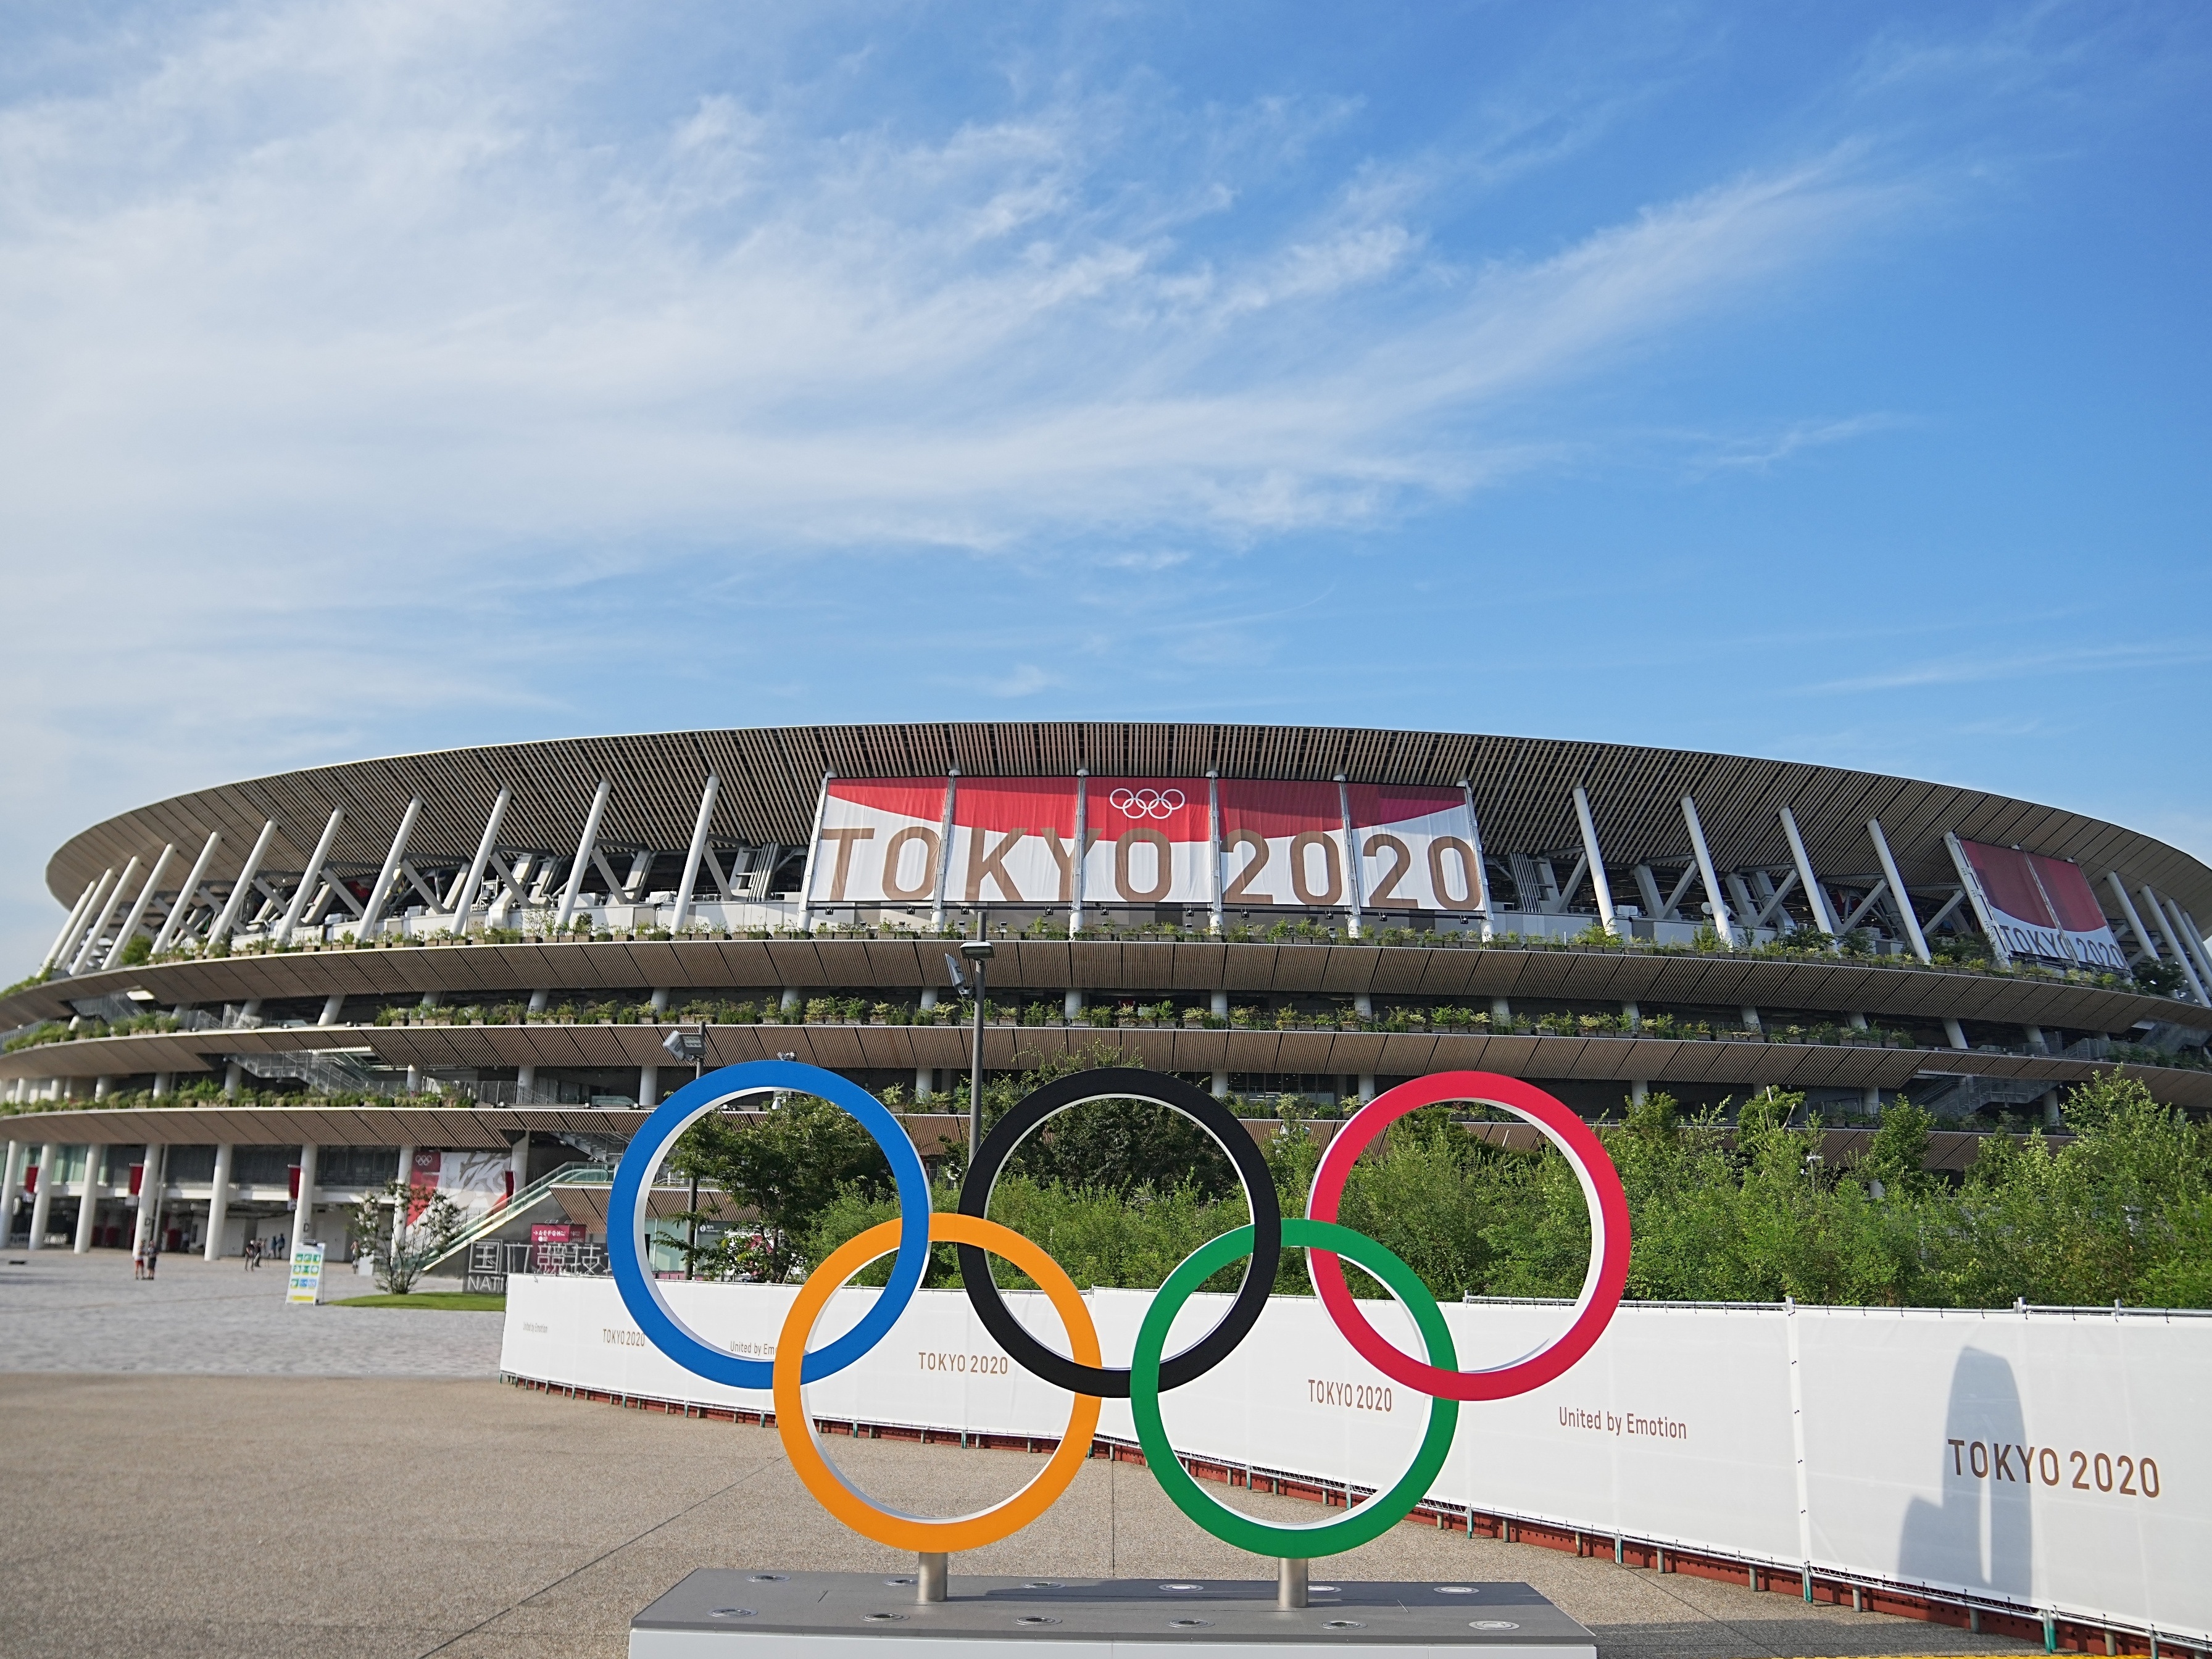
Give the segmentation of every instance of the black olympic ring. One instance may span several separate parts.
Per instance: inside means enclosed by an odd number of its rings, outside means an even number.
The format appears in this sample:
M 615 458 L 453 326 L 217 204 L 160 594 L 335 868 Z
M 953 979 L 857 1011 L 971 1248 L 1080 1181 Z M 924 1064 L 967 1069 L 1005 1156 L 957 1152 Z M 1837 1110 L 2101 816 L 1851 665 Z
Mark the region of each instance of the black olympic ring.
M 1105 1068 L 1079 1073 L 1048 1083 L 1026 1097 L 988 1133 L 963 1181 L 958 1209 L 965 1215 L 984 1219 L 996 1176 L 1024 1139 L 1047 1119 L 1076 1104 L 1101 1098 L 1134 1098 L 1166 1105 L 1194 1121 L 1218 1143 L 1237 1169 L 1251 1212 L 1254 1242 L 1243 1278 L 1231 1307 L 1213 1329 L 1188 1349 L 1161 1362 L 1159 1387 L 1165 1391 L 1196 1379 L 1226 1358 L 1258 1321 L 1275 1285 L 1283 1225 L 1271 1170 L 1249 1130 L 1212 1096 L 1176 1077 L 1134 1068 Z M 1016 1319 L 994 1284 L 985 1250 L 972 1245 L 956 1245 L 964 1288 L 973 1308 L 989 1334 L 1016 1362 L 1050 1383 L 1073 1393 L 1127 1400 L 1132 1393 L 1128 1369 L 1083 1365 L 1044 1346 Z

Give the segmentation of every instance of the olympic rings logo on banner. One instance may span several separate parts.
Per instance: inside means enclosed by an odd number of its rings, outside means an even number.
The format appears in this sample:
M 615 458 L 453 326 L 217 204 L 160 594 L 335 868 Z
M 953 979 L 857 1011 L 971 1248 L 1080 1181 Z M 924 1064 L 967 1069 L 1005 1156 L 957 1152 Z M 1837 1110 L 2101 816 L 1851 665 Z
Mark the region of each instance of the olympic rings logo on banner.
M 892 1547 L 925 1552 L 969 1551 L 1006 1537 L 1045 1512 L 1089 1458 L 1103 1400 L 1127 1398 L 1148 1466 L 1178 1509 L 1225 1543 L 1260 1554 L 1311 1558 L 1347 1551 L 1381 1534 L 1421 1502 L 1449 1454 L 1462 1401 L 1511 1398 L 1557 1378 L 1590 1351 L 1616 1310 L 1626 1284 L 1631 1242 L 1626 1200 L 1617 1173 L 1594 1133 L 1554 1097 L 1522 1080 L 1475 1071 L 1433 1074 L 1392 1088 L 1360 1109 L 1333 1139 L 1316 1170 L 1304 1218 L 1282 1217 L 1268 1168 L 1249 1130 L 1215 1097 L 1173 1076 L 1121 1067 L 1085 1072 L 1049 1082 L 1024 1098 L 987 1134 L 963 1181 L 957 1212 L 933 1213 L 927 1171 L 898 1121 L 868 1092 L 835 1073 L 788 1061 L 754 1061 L 713 1072 L 679 1090 L 650 1115 L 620 1162 L 610 1206 L 609 1254 L 620 1296 L 647 1340 L 674 1362 L 713 1382 L 772 1392 L 779 1434 L 800 1480 L 831 1515 L 858 1533 Z M 730 1354 L 685 1326 L 669 1307 L 641 1251 L 653 1179 L 669 1148 L 689 1125 L 738 1096 L 772 1090 L 808 1093 L 839 1104 L 866 1128 L 890 1164 L 901 1216 L 850 1239 L 811 1273 L 787 1311 L 772 1361 Z M 1573 1167 L 1592 1218 L 1589 1264 L 1567 1329 L 1533 1352 L 1502 1366 L 1462 1370 L 1443 1311 L 1413 1269 L 1383 1245 L 1336 1222 L 1346 1181 L 1361 1150 L 1407 1111 L 1443 1101 L 1476 1102 L 1501 1108 L 1537 1127 Z M 1357 1507 L 1317 1522 L 1290 1526 L 1254 1519 L 1208 1496 L 1182 1467 L 1163 1425 L 1160 1395 L 1207 1373 L 1231 1354 L 1265 1312 L 1283 1248 L 1304 1249 L 1321 1304 L 1358 1353 L 1393 1381 L 1431 1397 L 1427 1425 L 1411 1463 L 1394 1484 Z M 938 1519 L 909 1516 L 872 1503 L 838 1471 L 813 1437 L 803 1388 L 857 1363 L 883 1339 L 911 1302 L 935 1242 L 954 1245 L 966 1294 L 976 1316 L 1012 1362 L 1073 1395 L 1068 1421 L 1046 1465 L 1012 1498 L 969 1515 Z M 1107 1367 L 1084 1295 L 1043 1249 L 987 1217 L 993 1185 L 1024 1139 L 1060 1110 L 1108 1097 L 1152 1100 L 1188 1115 L 1223 1147 L 1243 1186 L 1252 1221 L 1199 1247 L 1166 1277 L 1142 1321 L 1127 1368 Z M 1371 1273 L 1410 1316 L 1425 1355 L 1418 1359 L 1399 1350 L 1370 1324 L 1345 1282 L 1344 1257 Z M 861 1320 L 819 1350 L 808 1346 L 829 1301 L 857 1272 L 893 1253 L 890 1282 Z M 1203 1282 L 1240 1260 L 1246 1263 L 1241 1284 L 1213 1328 L 1172 1356 L 1164 1349 L 1176 1314 Z M 1039 1285 L 1063 1326 L 1066 1354 L 1034 1336 L 1009 1310 L 989 1271 L 996 1254 Z
M 1151 819 L 1165 820 L 1186 805 L 1186 798 L 1181 790 L 1170 788 L 1163 792 L 1146 787 L 1133 791 L 1126 787 L 1116 787 L 1109 796 L 1109 804 L 1132 820 Z

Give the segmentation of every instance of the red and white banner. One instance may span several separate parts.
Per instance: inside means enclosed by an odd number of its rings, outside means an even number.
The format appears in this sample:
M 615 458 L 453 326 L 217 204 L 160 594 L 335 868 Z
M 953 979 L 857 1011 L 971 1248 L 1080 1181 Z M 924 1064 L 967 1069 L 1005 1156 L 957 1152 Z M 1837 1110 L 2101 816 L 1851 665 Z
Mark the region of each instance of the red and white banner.
M 2124 973 L 2128 960 L 2080 866 L 2066 860 L 1948 836 L 1956 865 L 1985 928 L 2011 955 Z
M 1160 904 L 1468 913 L 1486 908 L 1475 829 L 1465 796 L 1457 791 L 1298 781 L 1092 776 L 1086 778 L 832 780 L 827 787 L 806 888 L 809 902 L 1072 905 Z

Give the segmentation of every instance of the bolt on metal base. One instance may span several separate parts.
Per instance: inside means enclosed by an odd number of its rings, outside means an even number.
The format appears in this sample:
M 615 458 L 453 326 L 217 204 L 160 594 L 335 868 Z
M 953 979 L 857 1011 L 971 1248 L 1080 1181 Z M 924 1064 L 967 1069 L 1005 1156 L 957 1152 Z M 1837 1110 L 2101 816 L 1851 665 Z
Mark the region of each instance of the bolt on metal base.
M 917 1601 L 923 1604 L 945 1601 L 947 1598 L 948 1555 L 943 1552 L 918 1553 Z
M 1306 1559 L 1279 1558 L 1277 1607 L 1285 1609 L 1304 1608 L 1308 1606 L 1309 1562 Z

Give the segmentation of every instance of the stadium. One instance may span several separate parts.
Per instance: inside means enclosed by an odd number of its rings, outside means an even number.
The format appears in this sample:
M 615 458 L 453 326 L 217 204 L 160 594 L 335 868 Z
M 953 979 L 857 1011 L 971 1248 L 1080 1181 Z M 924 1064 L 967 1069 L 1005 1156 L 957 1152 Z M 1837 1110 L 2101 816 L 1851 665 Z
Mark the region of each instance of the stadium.
M 473 1249 L 545 1235 L 586 1249 L 604 1231 L 609 1170 L 647 1108 L 699 1066 L 786 1055 L 841 1072 L 893 1103 L 927 1157 L 960 1142 L 973 1028 L 952 975 L 956 940 L 990 939 L 981 1066 L 1003 1077 L 1079 1054 L 1183 1074 L 1259 1121 L 1330 1118 L 1401 1079 L 1468 1068 L 1530 1079 L 1597 1121 L 1656 1090 L 1711 1108 L 1772 1088 L 1802 1092 L 1843 1157 L 1900 1097 L 1938 1116 L 1930 1162 L 1961 1168 L 1983 1134 L 2059 1121 L 2061 1091 L 2124 1064 L 2167 1104 L 2212 1108 L 2212 969 L 2194 908 L 2212 908 L 2212 868 L 2155 838 L 2074 812 L 1960 787 L 1814 765 L 1614 744 L 1426 732 L 1197 724 L 981 723 L 710 730 L 461 749 L 295 771 L 178 795 L 89 826 L 52 855 L 46 883 L 64 913 L 49 952 L 0 1005 L 8 1243 L 84 1251 L 146 1243 L 216 1256 L 316 1238 L 344 1253 L 344 1210 L 397 1177 L 447 1190 L 474 1213 Z

